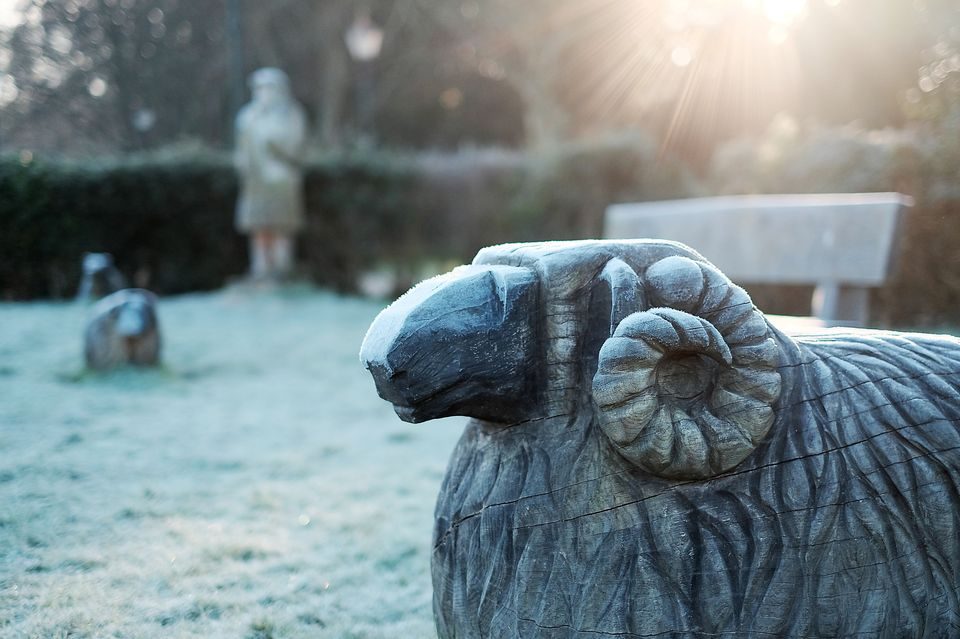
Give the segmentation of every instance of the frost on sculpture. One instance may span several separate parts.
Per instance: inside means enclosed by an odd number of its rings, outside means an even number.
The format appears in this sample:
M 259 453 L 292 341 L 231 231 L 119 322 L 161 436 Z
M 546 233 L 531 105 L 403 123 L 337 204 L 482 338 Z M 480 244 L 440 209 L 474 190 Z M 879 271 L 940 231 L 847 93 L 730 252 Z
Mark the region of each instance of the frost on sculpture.
M 949 337 L 872 331 L 835 332 L 791 338 L 772 326 L 745 293 L 692 249 L 665 241 L 589 241 L 499 246 L 480 251 L 473 264 L 419 285 L 375 319 L 360 354 L 383 396 L 407 422 L 451 415 L 473 416 L 453 454 L 437 505 L 432 562 L 435 616 L 441 637 L 754 636 L 948 637 L 960 634 L 960 341 Z

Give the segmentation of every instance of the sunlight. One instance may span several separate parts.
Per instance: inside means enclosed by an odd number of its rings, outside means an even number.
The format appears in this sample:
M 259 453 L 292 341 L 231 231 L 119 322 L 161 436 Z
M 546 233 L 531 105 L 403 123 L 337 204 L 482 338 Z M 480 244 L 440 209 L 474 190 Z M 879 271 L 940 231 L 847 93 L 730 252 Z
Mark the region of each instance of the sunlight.
M 744 5 L 762 5 L 762 10 L 767 19 L 772 23 L 779 25 L 788 26 L 794 23 L 803 17 L 806 11 L 806 0 L 764 0 L 758 3 L 745 0 Z
M 794 103 L 799 89 L 795 32 L 805 22 L 810 8 L 808 0 L 664 0 L 657 5 L 620 1 L 616 13 L 610 14 L 608 0 L 581 0 L 581 14 L 560 24 L 555 14 L 551 32 L 592 28 L 606 32 L 601 45 L 581 50 L 584 81 L 572 87 L 569 96 L 580 107 L 606 122 L 641 112 L 664 121 L 664 148 L 694 147 L 699 139 L 712 139 L 721 132 L 748 130 Z M 591 10 L 598 15 L 617 15 L 614 21 L 592 25 L 589 17 Z
M 666 7 L 664 22 L 667 27 L 674 31 L 705 26 L 716 26 L 750 16 L 761 16 L 773 26 L 790 27 L 801 21 L 807 14 L 807 0 L 668 0 Z M 836 4 L 838 0 L 833 0 L 832 4 Z
M 0 0 L 0 29 L 6 29 L 15 27 L 21 23 L 23 19 L 23 13 L 19 6 L 20 4 L 19 0 Z

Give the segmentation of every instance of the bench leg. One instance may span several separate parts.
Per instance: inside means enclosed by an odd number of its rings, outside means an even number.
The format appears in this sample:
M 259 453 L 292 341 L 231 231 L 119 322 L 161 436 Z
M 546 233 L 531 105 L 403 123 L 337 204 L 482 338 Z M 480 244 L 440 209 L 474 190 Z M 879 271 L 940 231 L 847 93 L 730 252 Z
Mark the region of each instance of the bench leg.
M 812 301 L 812 314 L 829 325 L 853 325 L 862 326 L 866 324 L 869 318 L 869 288 L 857 286 L 849 286 L 833 283 L 821 283 L 815 289 Z

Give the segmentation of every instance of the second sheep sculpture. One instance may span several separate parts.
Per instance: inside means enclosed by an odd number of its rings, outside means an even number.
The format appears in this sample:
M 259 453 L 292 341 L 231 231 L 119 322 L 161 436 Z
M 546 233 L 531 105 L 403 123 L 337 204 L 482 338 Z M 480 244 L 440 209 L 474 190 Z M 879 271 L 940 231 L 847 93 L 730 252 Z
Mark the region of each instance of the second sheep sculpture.
M 124 289 L 105 297 L 96 304 L 84 335 L 85 360 L 88 368 L 102 371 L 129 364 L 137 366 L 153 366 L 159 363 L 161 342 L 156 307 L 156 296 L 149 291 L 141 289 Z

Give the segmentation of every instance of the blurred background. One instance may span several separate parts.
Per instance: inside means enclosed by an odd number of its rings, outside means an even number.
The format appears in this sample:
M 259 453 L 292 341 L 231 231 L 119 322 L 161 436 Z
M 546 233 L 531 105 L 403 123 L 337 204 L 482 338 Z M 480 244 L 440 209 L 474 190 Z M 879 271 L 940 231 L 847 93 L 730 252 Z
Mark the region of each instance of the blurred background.
M 278 0 L 267 3 L 238 0 L 3 0 L 0 14 L 0 298 L 69 297 L 78 282 L 80 254 L 87 249 L 109 251 L 134 282 L 165 294 L 215 288 L 245 269 L 245 242 L 231 227 L 237 187 L 229 159 L 234 114 L 247 99 L 246 76 L 263 65 L 283 68 L 310 117 L 312 135 L 306 182 L 309 225 L 299 242 L 304 269 L 319 285 L 355 292 L 371 271 L 389 272 L 395 292 L 427 273 L 468 260 L 479 247 L 499 242 L 600 236 L 603 210 L 609 203 L 731 193 L 902 191 L 917 198 L 906 225 L 895 275 L 874 299 L 875 324 L 925 326 L 960 322 L 960 5 L 950 0 L 466 0 Z M 772 312 L 807 313 L 809 290 L 754 290 L 760 306 Z

